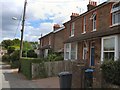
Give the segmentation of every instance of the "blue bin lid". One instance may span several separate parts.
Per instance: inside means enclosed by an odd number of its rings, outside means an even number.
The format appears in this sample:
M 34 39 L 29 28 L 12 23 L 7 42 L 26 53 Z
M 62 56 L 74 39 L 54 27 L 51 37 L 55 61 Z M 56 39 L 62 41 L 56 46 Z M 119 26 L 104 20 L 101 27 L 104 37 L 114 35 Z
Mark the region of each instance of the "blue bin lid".
M 92 69 L 86 69 L 85 72 L 94 72 L 94 70 Z

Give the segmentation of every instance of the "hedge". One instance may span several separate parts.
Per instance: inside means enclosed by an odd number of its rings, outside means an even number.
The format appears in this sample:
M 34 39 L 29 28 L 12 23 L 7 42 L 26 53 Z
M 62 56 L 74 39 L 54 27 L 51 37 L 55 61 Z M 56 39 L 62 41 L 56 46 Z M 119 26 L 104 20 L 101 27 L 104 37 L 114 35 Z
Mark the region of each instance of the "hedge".
M 32 75 L 31 70 L 31 64 L 34 63 L 41 63 L 43 61 L 41 59 L 35 58 L 22 58 L 20 59 L 21 67 L 21 73 L 23 73 L 27 78 L 28 79 L 32 79 L 32 76 L 31 73 Z
M 104 78 L 106 82 L 113 84 L 120 85 L 120 60 L 117 61 L 109 60 L 105 62 L 104 62 L 101 67 L 102 68 L 103 78 Z

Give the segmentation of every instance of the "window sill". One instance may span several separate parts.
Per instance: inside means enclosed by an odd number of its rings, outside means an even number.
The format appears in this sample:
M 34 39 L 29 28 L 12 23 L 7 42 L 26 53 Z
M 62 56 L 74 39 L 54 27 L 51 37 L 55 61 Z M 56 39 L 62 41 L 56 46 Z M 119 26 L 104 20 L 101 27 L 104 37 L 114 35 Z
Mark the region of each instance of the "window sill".
M 72 36 L 69 36 L 69 38 L 74 37 L 74 35 L 70 35 Z
M 85 34 L 87 32 L 84 32 L 80 34 Z
M 120 23 L 117 23 L 110 26 L 111 27 L 112 27 L 120 25 Z
M 94 29 L 90 32 L 95 32 L 97 30 L 95 29 Z

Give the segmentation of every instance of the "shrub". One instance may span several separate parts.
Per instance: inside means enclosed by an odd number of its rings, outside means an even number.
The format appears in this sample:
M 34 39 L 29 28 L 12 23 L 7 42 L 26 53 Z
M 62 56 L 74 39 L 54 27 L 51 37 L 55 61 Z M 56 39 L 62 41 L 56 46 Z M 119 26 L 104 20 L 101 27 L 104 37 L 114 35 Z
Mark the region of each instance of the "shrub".
M 7 54 L 6 54 L 2 56 L 2 61 L 5 62 L 10 62 L 10 56 Z
M 19 60 L 17 61 L 15 61 L 11 63 L 11 68 L 18 68 L 20 64 Z
M 33 58 L 37 58 L 37 55 L 34 50 L 29 50 L 27 53 L 27 57 Z
M 19 61 L 19 50 L 17 50 L 13 52 L 10 56 L 11 64 L 11 68 L 18 68 L 20 64 Z
M 21 71 L 27 78 L 28 79 L 32 79 L 31 65 L 33 63 L 41 63 L 43 61 L 41 59 L 35 58 L 22 58 L 20 59 L 21 67 Z
M 50 54 L 44 59 L 47 61 L 58 61 L 63 60 L 63 57 L 61 55 L 54 53 Z
M 10 56 L 10 58 L 12 62 L 20 60 L 19 59 L 19 50 L 17 50 L 13 52 Z
M 106 81 L 106 82 L 118 85 L 120 85 L 120 60 L 117 61 L 109 60 L 107 61 L 106 61 L 102 64 L 101 68 L 102 68 L 103 77 Z
M 14 52 L 15 51 L 15 47 L 9 46 L 8 49 L 8 54 L 10 54 Z

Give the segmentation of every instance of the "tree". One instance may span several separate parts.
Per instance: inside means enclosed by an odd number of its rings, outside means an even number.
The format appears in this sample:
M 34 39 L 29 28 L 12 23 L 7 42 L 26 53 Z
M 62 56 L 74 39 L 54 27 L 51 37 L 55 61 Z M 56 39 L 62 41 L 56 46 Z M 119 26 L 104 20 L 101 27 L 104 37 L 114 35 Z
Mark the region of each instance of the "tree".
M 37 55 L 34 50 L 29 50 L 27 53 L 27 57 L 36 58 L 37 58 Z
M 11 46 L 9 46 L 8 49 L 8 54 L 10 54 L 14 52 L 15 51 L 15 47 Z
M 2 46 L 6 49 L 8 49 L 8 47 L 14 45 L 14 44 L 12 40 L 3 40 L 2 42 Z
M 14 46 L 15 45 L 20 45 L 20 40 L 18 39 L 13 39 Z

